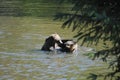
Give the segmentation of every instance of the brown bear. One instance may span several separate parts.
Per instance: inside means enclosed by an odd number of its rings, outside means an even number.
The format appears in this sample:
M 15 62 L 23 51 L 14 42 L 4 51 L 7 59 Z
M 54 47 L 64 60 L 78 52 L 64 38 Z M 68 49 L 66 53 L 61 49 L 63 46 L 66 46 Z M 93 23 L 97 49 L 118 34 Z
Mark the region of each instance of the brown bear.
M 54 34 L 53 34 L 46 39 L 44 44 L 41 49 L 42 50 L 47 51 L 51 51 L 55 50 L 57 46 L 56 45 L 57 42 L 62 43 L 60 36 L 56 33 Z
M 78 46 L 77 42 L 73 41 L 74 40 L 64 39 L 66 40 L 62 40 L 61 39 L 62 43 L 57 42 L 58 46 L 60 47 L 60 51 L 65 52 L 75 53 L 73 52 L 77 51 L 78 47 Z
M 53 34 L 46 39 L 44 44 L 41 49 L 42 50 L 47 51 L 51 51 L 58 50 L 62 52 L 68 52 L 72 53 L 76 51 L 77 51 L 78 45 L 77 46 L 77 42 L 74 41 L 69 39 L 65 39 L 61 40 L 60 36 L 56 33 L 54 34 Z

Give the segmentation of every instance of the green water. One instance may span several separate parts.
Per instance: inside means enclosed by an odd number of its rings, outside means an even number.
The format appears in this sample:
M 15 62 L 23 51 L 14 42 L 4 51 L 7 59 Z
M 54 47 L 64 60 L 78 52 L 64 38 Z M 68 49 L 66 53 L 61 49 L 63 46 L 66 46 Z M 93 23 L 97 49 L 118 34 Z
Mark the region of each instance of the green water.
M 0 3 L 0 16 L 29 16 L 44 17 L 50 17 L 56 15 L 57 12 L 64 12 L 68 11 L 67 12 L 71 10 L 70 7 L 73 6 L 69 3 L 67 3 L 59 4 L 59 0 L 58 1 L 56 0 L 1 0 Z
M 43 44 L 45 39 L 51 34 L 56 32 L 64 39 L 71 39 L 75 33 L 76 32 L 71 32 L 71 30 L 69 29 L 61 29 L 60 27 L 62 23 L 63 22 L 57 21 L 53 21 L 52 18 L 43 18 L 21 17 L 8 17 L 3 16 L 5 17 L 0 17 L 0 80 L 88 80 L 87 77 L 88 77 L 90 73 L 104 73 L 105 66 L 103 66 L 103 63 L 98 60 L 94 61 L 83 55 L 83 54 L 88 53 L 87 48 L 86 49 L 83 47 L 79 46 L 78 52 L 77 56 L 76 54 L 67 54 L 65 53 L 57 54 L 53 52 L 46 52 L 40 51 L 40 47 L 41 48 Z M 103 80 L 101 77 L 100 80 Z

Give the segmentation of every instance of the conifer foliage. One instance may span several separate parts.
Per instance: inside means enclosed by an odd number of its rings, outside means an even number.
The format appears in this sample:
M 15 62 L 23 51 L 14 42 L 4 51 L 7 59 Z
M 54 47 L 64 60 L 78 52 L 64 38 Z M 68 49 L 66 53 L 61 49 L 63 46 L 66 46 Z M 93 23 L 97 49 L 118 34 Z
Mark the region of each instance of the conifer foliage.
M 82 44 L 86 43 L 87 41 L 88 45 L 90 45 L 94 43 L 97 45 L 100 42 L 98 41 L 103 41 L 104 45 L 106 46 L 105 49 L 99 51 L 95 53 L 94 58 L 100 58 L 104 61 L 108 61 L 109 57 L 110 58 L 110 62 L 109 66 L 110 70 L 112 67 L 113 71 L 107 74 L 106 73 L 105 79 L 107 79 L 107 77 L 111 77 L 111 79 L 120 80 L 120 44 L 120 8 L 120 2 L 117 0 L 59 0 L 60 2 L 60 4 L 67 2 L 72 4 L 71 11 L 66 11 L 57 13 L 55 17 L 55 19 L 63 19 L 67 20 L 63 23 L 62 28 L 69 27 L 67 28 L 72 27 L 72 30 L 75 31 L 77 30 L 79 32 L 74 36 L 78 38 L 78 41 L 82 39 Z M 111 42 L 112 43 L 111 47 L 109 47 L 107 46 L 107 42 Z

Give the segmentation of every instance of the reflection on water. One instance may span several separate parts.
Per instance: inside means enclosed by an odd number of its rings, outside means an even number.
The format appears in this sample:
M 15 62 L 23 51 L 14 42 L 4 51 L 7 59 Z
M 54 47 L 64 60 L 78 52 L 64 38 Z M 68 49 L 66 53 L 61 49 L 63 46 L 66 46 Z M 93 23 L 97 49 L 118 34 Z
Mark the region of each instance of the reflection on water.
M 0 80 L 73 80 L 86 79 L 86 73 L 83 72 L 88 72 L 90 67 L 102 67 L 102 63 L 101 63 L 98 61 L 93 61 L 89 59 L 85 56 L 83 56 L 83 54 L 88 52 L 86 49 L 88 48 L 81 47 L 79 46 L 78 54 L 71 54 L 61 53 L 57 54 L 53 52 L 46 52 L 40 51 L 41 46 L 42 46 L 44 41 L 46 37 L 55 32 L 58 32 L 62 38 L 70 38 L 72 37 L 74 33 L 71 33 L 71 31 L 67 30 L 65 31 L 60 28 L 61 22 L 54 22 L 49 19 L 43 19 L 25 18 L 24 18 L 4 17 L 0 18 L 0 47 Z M 6 21 L 1 21 L 4 19 Z
M 71 80 L 76 80 L 78 75 L 82 74 L 82 72 L 86 71 L 89 67 L 96 66 L 100 66 L 100 64 L 98 64 L 95 62 L 94 62 L 86 57 L 79 54 L 76 56 L 72 54 L 68 54 L 64 53 L 61 54 L 47 53 L 40 51 L 34 51 L 32 52 L 26 52 L 14 53 L 0 52 L 0 61 L 1 59 L 0 66 L 0 71 L 3 71 L 1 72 L 0 73 L 0 79 L 9 79 L 11 80 L 24 78 L 28 80 L 32 78 L 33 79 L 37 80 L 42 79 L 40 80 L 49 79 L 66 80 L 69 78 L 71 78 Z

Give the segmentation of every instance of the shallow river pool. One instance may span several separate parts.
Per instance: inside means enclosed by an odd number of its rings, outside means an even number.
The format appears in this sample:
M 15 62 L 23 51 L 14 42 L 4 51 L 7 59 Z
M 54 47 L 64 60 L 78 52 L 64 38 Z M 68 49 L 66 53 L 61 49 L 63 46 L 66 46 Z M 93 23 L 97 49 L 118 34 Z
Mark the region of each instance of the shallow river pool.
M 103 64 L 103 63 L 98 60 L 93 61 L 86 56 L 82 55 L 90 52 L 89 51 L 90 48 L 86 48 L 81 46 L 79 46 L 78 53 L 76 54 L 71 54 L 63 53 L 59 52 L 59 53 L 52 52 L 48 52 L 40 51 L 40 49 L 42 46 L 44 42 L 45 38 L 46 38 L 51 34 L 55 32 L 58 32 L 62 38 L 73 38 L 71 37 L 75 34 L 74 33 L 67 29 L 61 29 L 60 27 L 62 23 L 63 22 L 55 21 L 57 22 L 50 20 L 52 19 L 31 18 L 27 17 L 23 18 L 17 17 L 0 17 L 0 80 L 89 80 L 86 78 L 90 75 L 89 74 L 93 72 L 93 73 L 98 72 L 96 71 L 98 68 L 98 71 L 104 69 Z

